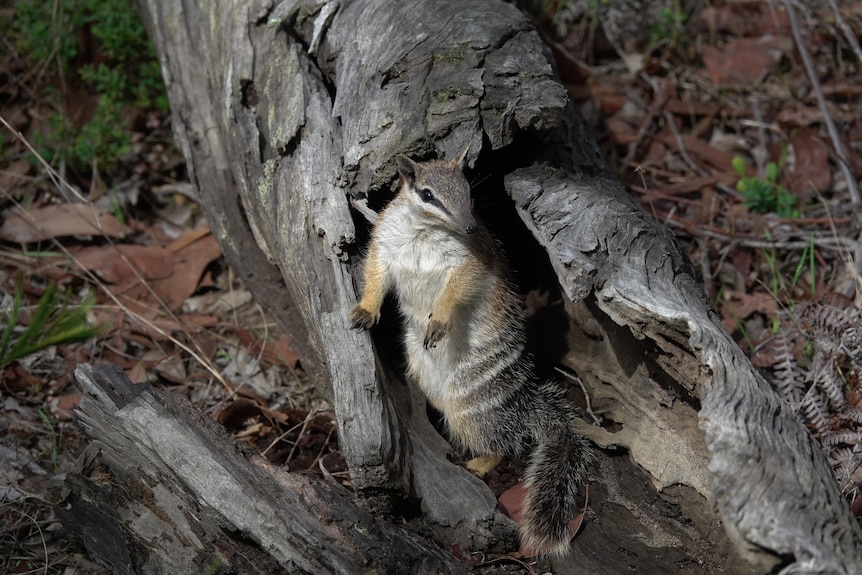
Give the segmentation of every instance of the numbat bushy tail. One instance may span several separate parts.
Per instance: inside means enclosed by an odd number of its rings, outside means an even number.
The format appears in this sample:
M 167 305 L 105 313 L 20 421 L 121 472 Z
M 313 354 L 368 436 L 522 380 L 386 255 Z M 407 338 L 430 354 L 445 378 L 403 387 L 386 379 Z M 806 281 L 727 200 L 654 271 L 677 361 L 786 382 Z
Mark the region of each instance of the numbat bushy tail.
M 569 549 L 571 521 L 580 511 L 577 501 L 590 453 L 588 443 L 573 431 L 574 414 L 556 385 L 535 378 L 532 359 L 525 349 L 524 317 L 519 300 L 506 278 L 505 262 L 493 237 L 473 216 L 469 184 L 461 171 L 466 149 L 457 160 L 418 163 L 402 155 L 396 158 L 401 180 L 400 192 L 380 214 L 375 225 L 364 269 L 364 294 L 351 313 L 352 327 L 366 330 L 378 321 L 385 294 L 394 289 L 403 319 L 408 372 L 433 406 L 443 414 L 450 438 L 477 456 L 465 465 L 480 476 L 494 467 L 503 456 L 528 457 L 523 519 L 519 528 L 522 544 L 537 554 L 565 554 Z

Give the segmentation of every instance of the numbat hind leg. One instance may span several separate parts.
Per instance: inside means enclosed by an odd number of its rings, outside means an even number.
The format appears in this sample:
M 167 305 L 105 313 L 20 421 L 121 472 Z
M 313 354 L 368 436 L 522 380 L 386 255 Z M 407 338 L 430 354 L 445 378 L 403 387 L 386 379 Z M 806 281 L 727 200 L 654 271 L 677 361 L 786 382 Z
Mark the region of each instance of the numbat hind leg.
M 483 476 L 497 466 L 504 457 L 500 455 L 488 455 L 486 456 L 479 456 L 463 463 L 464 467 L 478 476 Z

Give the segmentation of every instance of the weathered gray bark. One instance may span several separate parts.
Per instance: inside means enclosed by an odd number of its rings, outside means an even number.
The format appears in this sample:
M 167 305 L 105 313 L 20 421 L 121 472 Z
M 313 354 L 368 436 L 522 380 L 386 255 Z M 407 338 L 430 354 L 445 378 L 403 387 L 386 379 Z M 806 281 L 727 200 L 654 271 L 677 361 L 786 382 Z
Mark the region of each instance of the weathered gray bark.
M 178 395 L 143 384 L 132 384 L 120 369 L 105 364 L 79 366 L 74 374 L 85 392 L 77 412 L 79 422 L 101 454 L 66 481 L 72 492 L 59 510 L 64 522 L 75 527 L 93 558 L 109 568 L 112 574 L 217 573 L 357 573 L 378 570 L 385 573 L 434 573 L 462 571 L 460 566 L 452 557 L 421 537 L 384 522 L 356 506 L 346 489 L 306 475 L 283 473 L 271 467 L 262 457 L 242 452 L 220 427 Z
M 559 571 L 623 572 L 635 566 L 642 573 L 745 572 L 735 554 L 756 547 L 761 571 L 779 555 L 791 557 L 787 573 L 862 573 L 862 538 L 816 445 L 722 330 L 689 265 L 669 232 L 650 219 L 627 197 L 557 85 L 536 34 L 513 6 L 497 0 L 370 1 L 139 1 L 161 58 L 171 101 L 176 139 L 182 146 L 204 208 L 232 266 L 293 337 L 314 380 L 331 386 L 344 452 L 357 490 L 381 512 L 391 498 L 406 494 L 421 499 L 422 510 L 450 539 L 478 547 L 497 541 L 512 527 L 495 512 L 493 498 L 483 483 L 446 459 L 447 446 L 428 422 L 421 399 L 396 379 L 398 373 L 366 334 L 349 330 L 347 315 L 355 300 L 353 274 L 359 249 L 348 199 L 368 196 L 379 204 L 394 176 L 394 154 L 450 156 L 470 142 L 470 164 L 501 177 L 523 221 L 546 250 L 568 304 L 571 349 L 565 361 L 583 376 L 597 409 L 615 426 L 582 428 L 601 445 L 622 445 L 649 476 L 647 486 L 631 465 L 622 473 L 618 457 L 598 464 L 589 522 L 575 542 L 571 562 L 557 565 Z M 710 507 L 715 505 L 736 546 L 725 543 Z M 502 153 L 517 162 L 495 163 Z

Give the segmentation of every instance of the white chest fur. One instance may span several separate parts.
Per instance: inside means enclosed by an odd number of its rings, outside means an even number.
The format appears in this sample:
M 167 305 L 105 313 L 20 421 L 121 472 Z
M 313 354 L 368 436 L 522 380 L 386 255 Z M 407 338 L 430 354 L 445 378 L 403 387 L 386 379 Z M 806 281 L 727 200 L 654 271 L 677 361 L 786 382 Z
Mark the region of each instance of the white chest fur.
M 423 343 L 435 303 L 453 270 L 472 256 L 465 237 L 416 215 L 409 207 L 393 202 L 378 223 L 375 235 L 379 257 L 388 279 L 387 283 L 394 288 L 405 324 L 404 338 L 409 371 L 432 402 L 439 405 L 455 376 L 460 355 L 464 352 L 458 323 L 453 324 L 449 333 L 436 347 L 427 350 Z
M 381 262 L 392 279 L 401 304 L 402 312 L 416 320 L 423 320 L 426 324 L 436 299 L 442 290 L 448 275 L 469 257 L 469 249 L 465 241 L 450 230 L 441 226 L 432 225 L 411 213 L 410 209 L 401 209 L 397 206 L 382 219 L 376 233 Z

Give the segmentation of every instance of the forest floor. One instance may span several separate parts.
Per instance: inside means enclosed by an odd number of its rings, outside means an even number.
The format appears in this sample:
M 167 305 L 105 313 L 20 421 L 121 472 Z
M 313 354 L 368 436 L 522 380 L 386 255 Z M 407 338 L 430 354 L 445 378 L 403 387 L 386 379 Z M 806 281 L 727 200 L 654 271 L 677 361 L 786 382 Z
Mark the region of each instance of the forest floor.
M 171 141 L 169 112 L 155 101 L 124 105 L 118 129 L 100 116 L 108 96 L 93 88 L 96 66 L 114 57 L 98 45 L 98 20 L 70 20 L 76 30 L 54 27 L 40 32 L 54 49 L 40 52 L 24 39 L 37 33 L 24 9 L 0 5 L 0 35 L 6 36 L 0 58 L 0 422 L 0 573 L 102 573 L 65 534 L 51 507 L 61 481 L 85 446 L 72 414 L 81 396 L 71 374 L 78 363 L 108 361 L 121 366 L 135 383 L 144 381 L 182 393 L 253 449 L 292 471 L 318 472 L 350 484 L 338 447 L 335 418 L 324 393 L 303 378 L 302 359 L 227 268 L 197 204 L 180 152 Z M 862 175 L 862 52 L 856 39 L 862 36 L 862 1 L 795 4 L 795 19 L 782 2 L 713 2 L 689 14 L 670 0 L 667 8 L 619 20 L 607 2 L 547 2 L 533 15 L 554 55 L 571 98 L 596 133 L 614 170 L 644 209 L 673 230 L 686 249 L 728 331 L 820 439 L 853 512 L 862 516 L 862 390 L 860 386 L 862 229 L 858 183 Z M 70 52 L 61 37 L 82 42 Z M 89 153 L 84 145 L 97 139 L 103 144 Z

